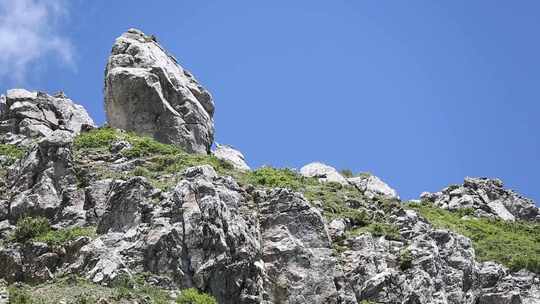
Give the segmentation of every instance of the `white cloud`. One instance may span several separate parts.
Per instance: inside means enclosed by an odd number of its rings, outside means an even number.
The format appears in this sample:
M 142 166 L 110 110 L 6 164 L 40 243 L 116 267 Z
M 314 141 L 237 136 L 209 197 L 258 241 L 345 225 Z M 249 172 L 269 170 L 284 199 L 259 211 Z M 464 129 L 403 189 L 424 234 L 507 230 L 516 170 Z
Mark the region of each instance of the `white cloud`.
M 72 43 L 59 33 L 60 22 L 68 17 L 67 2 L 63 0 L 0 0 L 0 79 L 8 79 L 19 83 L 23 82 L 31 67 L 36 61 L 48 55 L 54 55 L 64 64 L 74 67 Z

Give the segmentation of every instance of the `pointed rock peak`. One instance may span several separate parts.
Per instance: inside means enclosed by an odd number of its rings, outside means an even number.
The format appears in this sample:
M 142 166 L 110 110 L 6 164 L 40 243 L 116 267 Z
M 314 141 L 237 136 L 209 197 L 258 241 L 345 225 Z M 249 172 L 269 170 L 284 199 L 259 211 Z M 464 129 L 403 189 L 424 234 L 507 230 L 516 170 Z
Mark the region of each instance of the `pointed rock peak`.
M 105 90 L 105 106 L 109 125 L 116 128 L 132 131 L 142 135 L 150 136 L 164 143 L 179 145 L 189 152 L 208 153 L 213 142 L 214 134 L 214 125 L 213 121 L 214 105 L 211 94 L 199 84 L 192 74 L 179 65 L 176 59 L 157 43 L 157 39 L 153 36 L 149 36 L 136 29 L 131 29 L 117 38 L 113 46 L 106 69 Z

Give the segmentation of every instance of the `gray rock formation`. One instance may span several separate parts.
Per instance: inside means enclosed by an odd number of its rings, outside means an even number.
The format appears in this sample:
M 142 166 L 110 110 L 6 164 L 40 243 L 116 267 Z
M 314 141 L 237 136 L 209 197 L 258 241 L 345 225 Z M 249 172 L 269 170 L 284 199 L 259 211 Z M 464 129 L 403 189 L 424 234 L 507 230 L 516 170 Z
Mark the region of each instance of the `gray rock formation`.
M 335 168 L 319 162 L 314 162 L 304 166 L 300 170 L 300 174 L 306 177 L 313 177 L 318 179 L 323 182 L 335 182 L 344 185 L 348 184 L 347 179 L 340 174 Z
M 4 142 L 9 142 L 9 135 L 16 135 L 30 137 L 43 137 L 51 134 L 56 130 L 63 130 L 78 134 L 82 130 L 95 127 L 94 122 L 83 107 L 74 103 L 62 93 L 58 93 L 53 96 L 40 92 L 31 92 L 21 89 L 8 90 L 7 94 L 0 104 L 0 130 L 4 135 Z
M 474 216 L 498 218 L 509 221 L 518 220 L 540 221 L 540 211 L 533 201 L 520 195 L 513 191 L 505 188 L 501 180 L 497 179 L 481 178 L 465 178 L 463 185 L 452 185 L 436 193 L 423 192 L 420 199 L 424 202 L 432 203 L 436 206 L 447 210 L 469 209 L 474 210 Z
M 162 142 L 174 144 L 181 146 L 189 152 L 208 153 L 213 142 L 214 132 L 213 118 L 214 106 L 210 93 L 200 85 L 188 71 L 181 67 L 175 58 L 170 55 L 151 37 L 138 30 L 131 29 L 116 40 L 111 52 L 106 69 L 105 90 L 105 106 L 109 125 L 115 128 L 133 131 L 139 134 L 150 136 Z
M 232 164 L 236 169 L 244 171 L 249 171 L 250 167 L 246 163 L 244 155 L 239 151 L 228 145 L 224 145 L 216 144 L 216 149 L 211 153 L 217 158 L 228 162 Z
M 8 171 L 7 184 L 9 191 L 12 195 L 8 197 L 9 201 L 9 212 L 8 217 L 10 221 L 15 222 L 20 218 L 26 216 L 45 216 L 53 222 L 65 221 L 69 222 L 84 221 L 83 205 L 76 197 L 82 195 L 81 190 L 77 189 L 77 180 L 73 164 L 71 147 L 73 135 L 70 131 L 56 130 L 42 139 L 34 146 L 29 151 L 16 165 Z M 74 205 L 68 204 L 72 199 Z
M 341 255 L 341 262 L 347 280 L 354 290 L 358 300 L 364 300 L 379 303 L 473 303 L 540 303 L 539 280 L 538 275 L 525 271 L 513 275 L 505 268 L 493 262 L 479 263 L 475 261 L 475 254 L 470 240 L 458 234 L 445 230 L 435 229 L 412 210 L 397 210 L 391 217 L 399 229 L 403 239 L 397 241 L 365 234 L 346 240 L 347 248 Z
M 398 204 L 387 210 L 379 201 L 349 202 L 350 206 L 366 212 L 375 219 L 391 222 L 398 229 L 399 237 L 395 239 L 370 234 L 350 235 L 351 224 L 339 217 L 328 224 L 317 208 L 313 207 L 301 194 L 285 189 L 243 189 L 230 177 L 219 176 L 213 168 L 207 165 L 189 168 L 182 173 L 174 189 L 165 192 L 155 189 L 145 178 L 135 177 L 125 180 L 103 179 L 85 183 L 80 166 L 91 168 L 105 163 L 111 171 L 124 167 L 120 152 L 86 154 L 82 164 L 73 161 L 72 132 L 57 130 L 43 139 L 20 161 L 14 164 L 8 176 L 9 194 L 5 198 L 9 208 L 0 222 L 0 230 L 10 232 L 16 219 L 28 215 L 45 215 L 57 229 L 90 225 L 97 226 L 97 238 L 79 237 L 57 248 L 33 241 L 22 244 L 10 242 L 0 243 L 0 278 L 10 282 L 44 282 L 58 276 L 76 274 L 87 278 L 97 284 L 114 285 L 139 273 L 150 273 L 159 286 L 175 290 L 194 287 L 214 295 L 219 303 L 315 303 L 354 304 L 365 300 L 380 303 L 460 303 L 537 303 L 540 299 L 540 281 L 539 276 L 525 271 L 514 273 L 494 262 L 478 263 L 470 240 L 453 232 L 435 229 L 414 211 L 401 209 Z M 88 186 L 77 187 L 82 182 Z
M 260 213 L 260 225 L 262 240 L 262 252 L 266 274 L 265 287 L 269 303 L 289 303 L 293 304 L 308 303 L 354 303 L 352 294 L 346 292 L 346 287 L 342 279 L 343 275 L 333 252 L 329 235 L 322 216 L 315 208 L 311 207 L 301 195 L 284 189 L 277 189 L 265 193 L 260 191 L 256 196 L 256 200 Z
M 357 177 L 347 178 L 348 182 L 352 184 L 368 198 L 373 198 L 377 196 L 380 196 L 391 199 L 399 199 L 399 197 L 396 190 L 393 189 L 384 182 L 379 178 L 373 175 L 365 174 Z
M 61 94 L 53 96 L 17 89 L 0 96 L 0 142 L 25 148 L 21 156 L 0 159 L 0 303 L 6 302 L 6 286 L 21 282 L 36 284 L 62 277 L 81 276 L 96 284 L 117 286 L 140 280 L 176 294 L 188 287 L 212 294 L 220 304 L 341 304 L 368 303 L 415 304 L 540 304 L 540 275 L 524 270 L 516 272 L 494 262 L 478 262 L 472 240 L 454 232 L 436 228 L 409 207 L 400 204 L 397 192 L 375 176 L 364 175 L 347 179 L 332 167 L 319 163 L 308 164 L 299 171 L 304 176 L 343 185 L 317 183 L 288 172 L 285 179 L 308 180 L 302 193 L 287 189 L 262 187 L 266 182 L 250 182 L 243 179 L 248 168 L 241 152 L 219 144 L 214 156 L 231 163 L 237 170 L 232 176 L 222 176 L 210 165 L 191 166 L 195 163 L 208 163 L 208 157 L 177 155 L 128 156 L 125 152 L 138 144 L 122 136 L 100 146 L 86 149 L 73 145 L 74 135 L 94 126 L 86 112 Z M 208 152 L 213 140 L 213 106 L 210 95 L 151 38 L 134 29 L 117 39 L 107 66 L 106 100 L 109 122 L 114 126 L 152 136 L 164 142 L 177 144 L 192 152 Z M 529 221 L 531 225 L 540 219 L 539 212 L 532 201 L 504 188 L 501 181 L 482 178 L 467 178 L 463 185 L 449 187 L 438 193 L 422 195 L 422 201 L 450 210 L 470 208 L 476 216 Z M 53 229 L 63 233 L 81 228 L 89 229 L 89 233 L 52 244 L 36 237 L 12 238 L 21 228 L 15 225 L 20 218 L 45 216 Z

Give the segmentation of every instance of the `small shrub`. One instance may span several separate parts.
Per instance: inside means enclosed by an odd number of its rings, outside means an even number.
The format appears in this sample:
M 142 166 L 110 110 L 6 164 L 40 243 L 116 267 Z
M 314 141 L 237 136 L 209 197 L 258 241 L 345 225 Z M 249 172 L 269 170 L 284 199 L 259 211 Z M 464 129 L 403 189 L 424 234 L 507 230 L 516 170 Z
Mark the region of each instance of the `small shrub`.
M 94 237 L 96 236 L 96 227 L 76 227 L 75 228 L 71 228 L 55 230 L 52 230 L 40 235 L 38 235 L 32 238 L 33 240 L 42 242 L 46 243 L 51 246 L 59 246 L 83 236 Z
M 217 304 L 217 302 L 215 298 L 207 294 L 201 293 L 196 289 L 194 288 L 189 288 L 191 289 L 186 289 L 182 291 L 180 296 L 177 299 L 177 304 Z
M 97 302 L 95 298 L 91 295 L 85 294 L 80 295 L 76 296 L 73 303 L 76 304 L 94 304 Z
M 365 211 L 356 209 L 349 208 L 340 212 L 340 217 L 346 218 L 350 220 L 350 222 L 353 226 L 357 226 L 361 227 L 370 224 L 370 219 L 366 212 Z
M 34 304 L 33 298 L 31 294 L 26 290 L 19 288 L 12 287 L 8 289 L 9 296 L 9 300 L 8 303 L 13 304 Z
M 341 175 L 342 175 L 347 178 L 352 178 L 354 176 L 353 172 L 349 169 L 343 169 L 341 170 L 340 171 Z
M 410 250 L 406 249 L 401 251 L 399 259 L 399 265 L 401 270 L 404 271 L 412 267 L 412 264 L 413 258 L 411 253 Z
M 114 129 L 110 128 L 101 128 L 92 130 L 79 134 L 74 140 L 74 147 L 77 149 L 108 148 L 111 143 L 119 138 L 119 132 Z
M 147 169 L 143 167 L 137 166 L 132 172 L 133 175 L 136 176 L 146 177 L 148 178 L 152 177 L 152 173 Z
M 16 147 L 18 146 L 7 144 L 0 144 L 0 155 L 6 156 L 7 157 L 13 160 L 15 160 L 19 159 L 23 157 L 25 152 L 23 149 Z
M 159 142 L 152 138 L 143 136 L 139 136 L 131 132 L 127 135 L 126 139 L 132 146 L 132 148 L 123 150 L 122 155 L 129 158 L 134 158 L 155 155 L 173 155 L 183 153 L 181 149 L 173 145 L 165 144 Z
M 26 217 L 18 220 L 15 231 L 14 230 L 13 240 L 17 242 L 25 242 L 29 240 L 44 234 L 48 233 L 51 229 L 50 225 L 47 219 L 43 217 Z
M 251 184 L 258 186 L 286 188 L 294 190 L 300 189 L 305 178 L 301 176 L 297 173 L 292 170 L 285 168 L 286 169 L 281 169 L 269 167 L 264 167 L 259 169 L 249 172 L 245 178 L 245 182 Z
M 388 239 L 391 240 L 400 240 L 401 238 L 399 231 L 396 227 L 388 224 L 382 223 L 371 223 L 367 228 L 367 229 L 372 235 L 377 237 L 384 236 Z

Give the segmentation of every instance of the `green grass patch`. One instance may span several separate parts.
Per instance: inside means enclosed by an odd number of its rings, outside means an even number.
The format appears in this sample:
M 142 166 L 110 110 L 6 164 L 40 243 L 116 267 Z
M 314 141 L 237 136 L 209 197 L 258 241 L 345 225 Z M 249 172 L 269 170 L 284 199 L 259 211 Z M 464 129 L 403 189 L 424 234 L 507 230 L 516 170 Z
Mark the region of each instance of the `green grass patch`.
M 43 217 L 26 217 L 21 219 L 17 222 L 15 230 L 10 241 L 22 243 L 29 241 L 35 241 L 47 243 L 50 246 L 60 246 L 81 236 L 96 237 L 96 231 L 95 227 L 78 227 L 54 230 L 52 229 L 48 220 Z
M 412 255 L 410 250 L 406 249 L 405 249 L 400 252 L 399 262 L 399 266 L 402 271 L 404 271 L 412 267 L 412 262 L 413 260 Z
M 384 223 L 371 223 L 363 227 L 360 227 L 347 231 L 347 237 L 354 237 L 362 234 L 369 233 L 375 237 L 379 237 L 383 236 L 389 240 L 401 240 L 401 235 L 400 237 L 399 231 L 396 227 L 390 224 Z
M 95 227 L 75 227 L 73 228 L 62 229 L 56 230 L 52 230 L 45 233 L 32 238 L 32 240 L 46 243 L 50 246 L 60 246 L 68 242 L 84 236 L 93 238 L 97 236 Z
M 470 211 L 457 212 L 453 212 L 442 209 L 427 204 L 409 203 L 406 207 L 416 210 L 430 222 L 433 226 L 453 231 L 472 239 L 478 261 L 494 261 L 502 264 L 514 271 L 522 269 L 527 269 L 536 273 L 540 273 L 540 224 L 527 222 L 508 222 L 483 218 L 463 217 L 464 214 L 470 213 Z
M 242 180 L 245 184 L 250 184 L 261 187 L 276 188 L 287 188 L 293 190 L 300 190 L 310 183 L 312 184 L 317 181 L 313 179 L 303 177 L 293 170 L 287 168 L 279 169 L 281 168 L 263 167 L 247 173 Z
M 166 180 L 161 179 L 162 175 L 181 173 L 185 168 L 201 165 L 211 165 L 219 174 L 226 175 L 236 175 L 237 173 L 231 164 L 225 161 L 217 159 L 216 156 L 203 154 L 188 154 L 179 147 L 172 145 L 160 143 L 152 138 L 138 135 L 132 132 L 124 132 L 110 128 L 99 128 L 78 135 L 75 139 L 76 158 L 80 160 L 84 159 L 87 155 L 97 152 L 101 155 L 105 155 L 110 152 L 111 145 L 115 142 L 123 140 L 129 142 L 132 147 L 124 149 L 120 152 L 124 157 L 132 159 L 139 158 L 144 163 L 129 172 L 115 172 L 107 168 L 106 165 L 100 167 L 94 166 L 91 171 L 99 178 L 118 178 L 125 179 L 135 176 L 144 176 L 155 186 L 166 191 L 178 181 L 176 179 Z M 78 176 L 81 187 L 87 186 L 90 182 L 84 175 L 84 170 L 79 169 L 80 174 Z
M 83 278 L 74 276 L 68 276 L 45 283 L 33 286 L 23 285 L 11 286 L 9 289 L 9 303 L 24 304 L 56 304 L 62 301 L 69 304 L 93 304 L 97 303 L 99 299 L 105 299 L 109 304 L 130 303 L 138 303 L 169 304 L 171 300 L 168 291 L 150 285 L 144 282 L 135 282 L 133 279 L 129 285 L 123 285 L 112 287 L 103 286 L 95 284 Z
M 17 221 L 15 230 L 12 237 L 12 241 L 23 243 L 39 236 L 47 234 L 51 229 L 49 222 L 46 218 L 42 217 L 24 217 Z
M 182 291 L 180 296 L 177 299 L 176 303 L 179 304 L 217 304 L 217 302 L 215 298 L 207 294 L 199 292 L 198 290 L 194 288 L 189 288 L 191 289 L 186 289 Z
M 74 147 L 77 149 L 90 149 L 105 148 L 109 148 L 110 144 L 116 140 L 120 139 L 120 132 L 114 129 L 110 128 L 100 128 L 98 129 L 94 129 L 87 132 L 84 132 L 75 137 L 74 142 Z
M 6 165 L 10 165 L 14 163 L 17 160 L 23 157 L 26 151 L 25 150 L 14 145 L 6 144 L 0 144 L 0 155 L 4 156 L 8 158 Z

